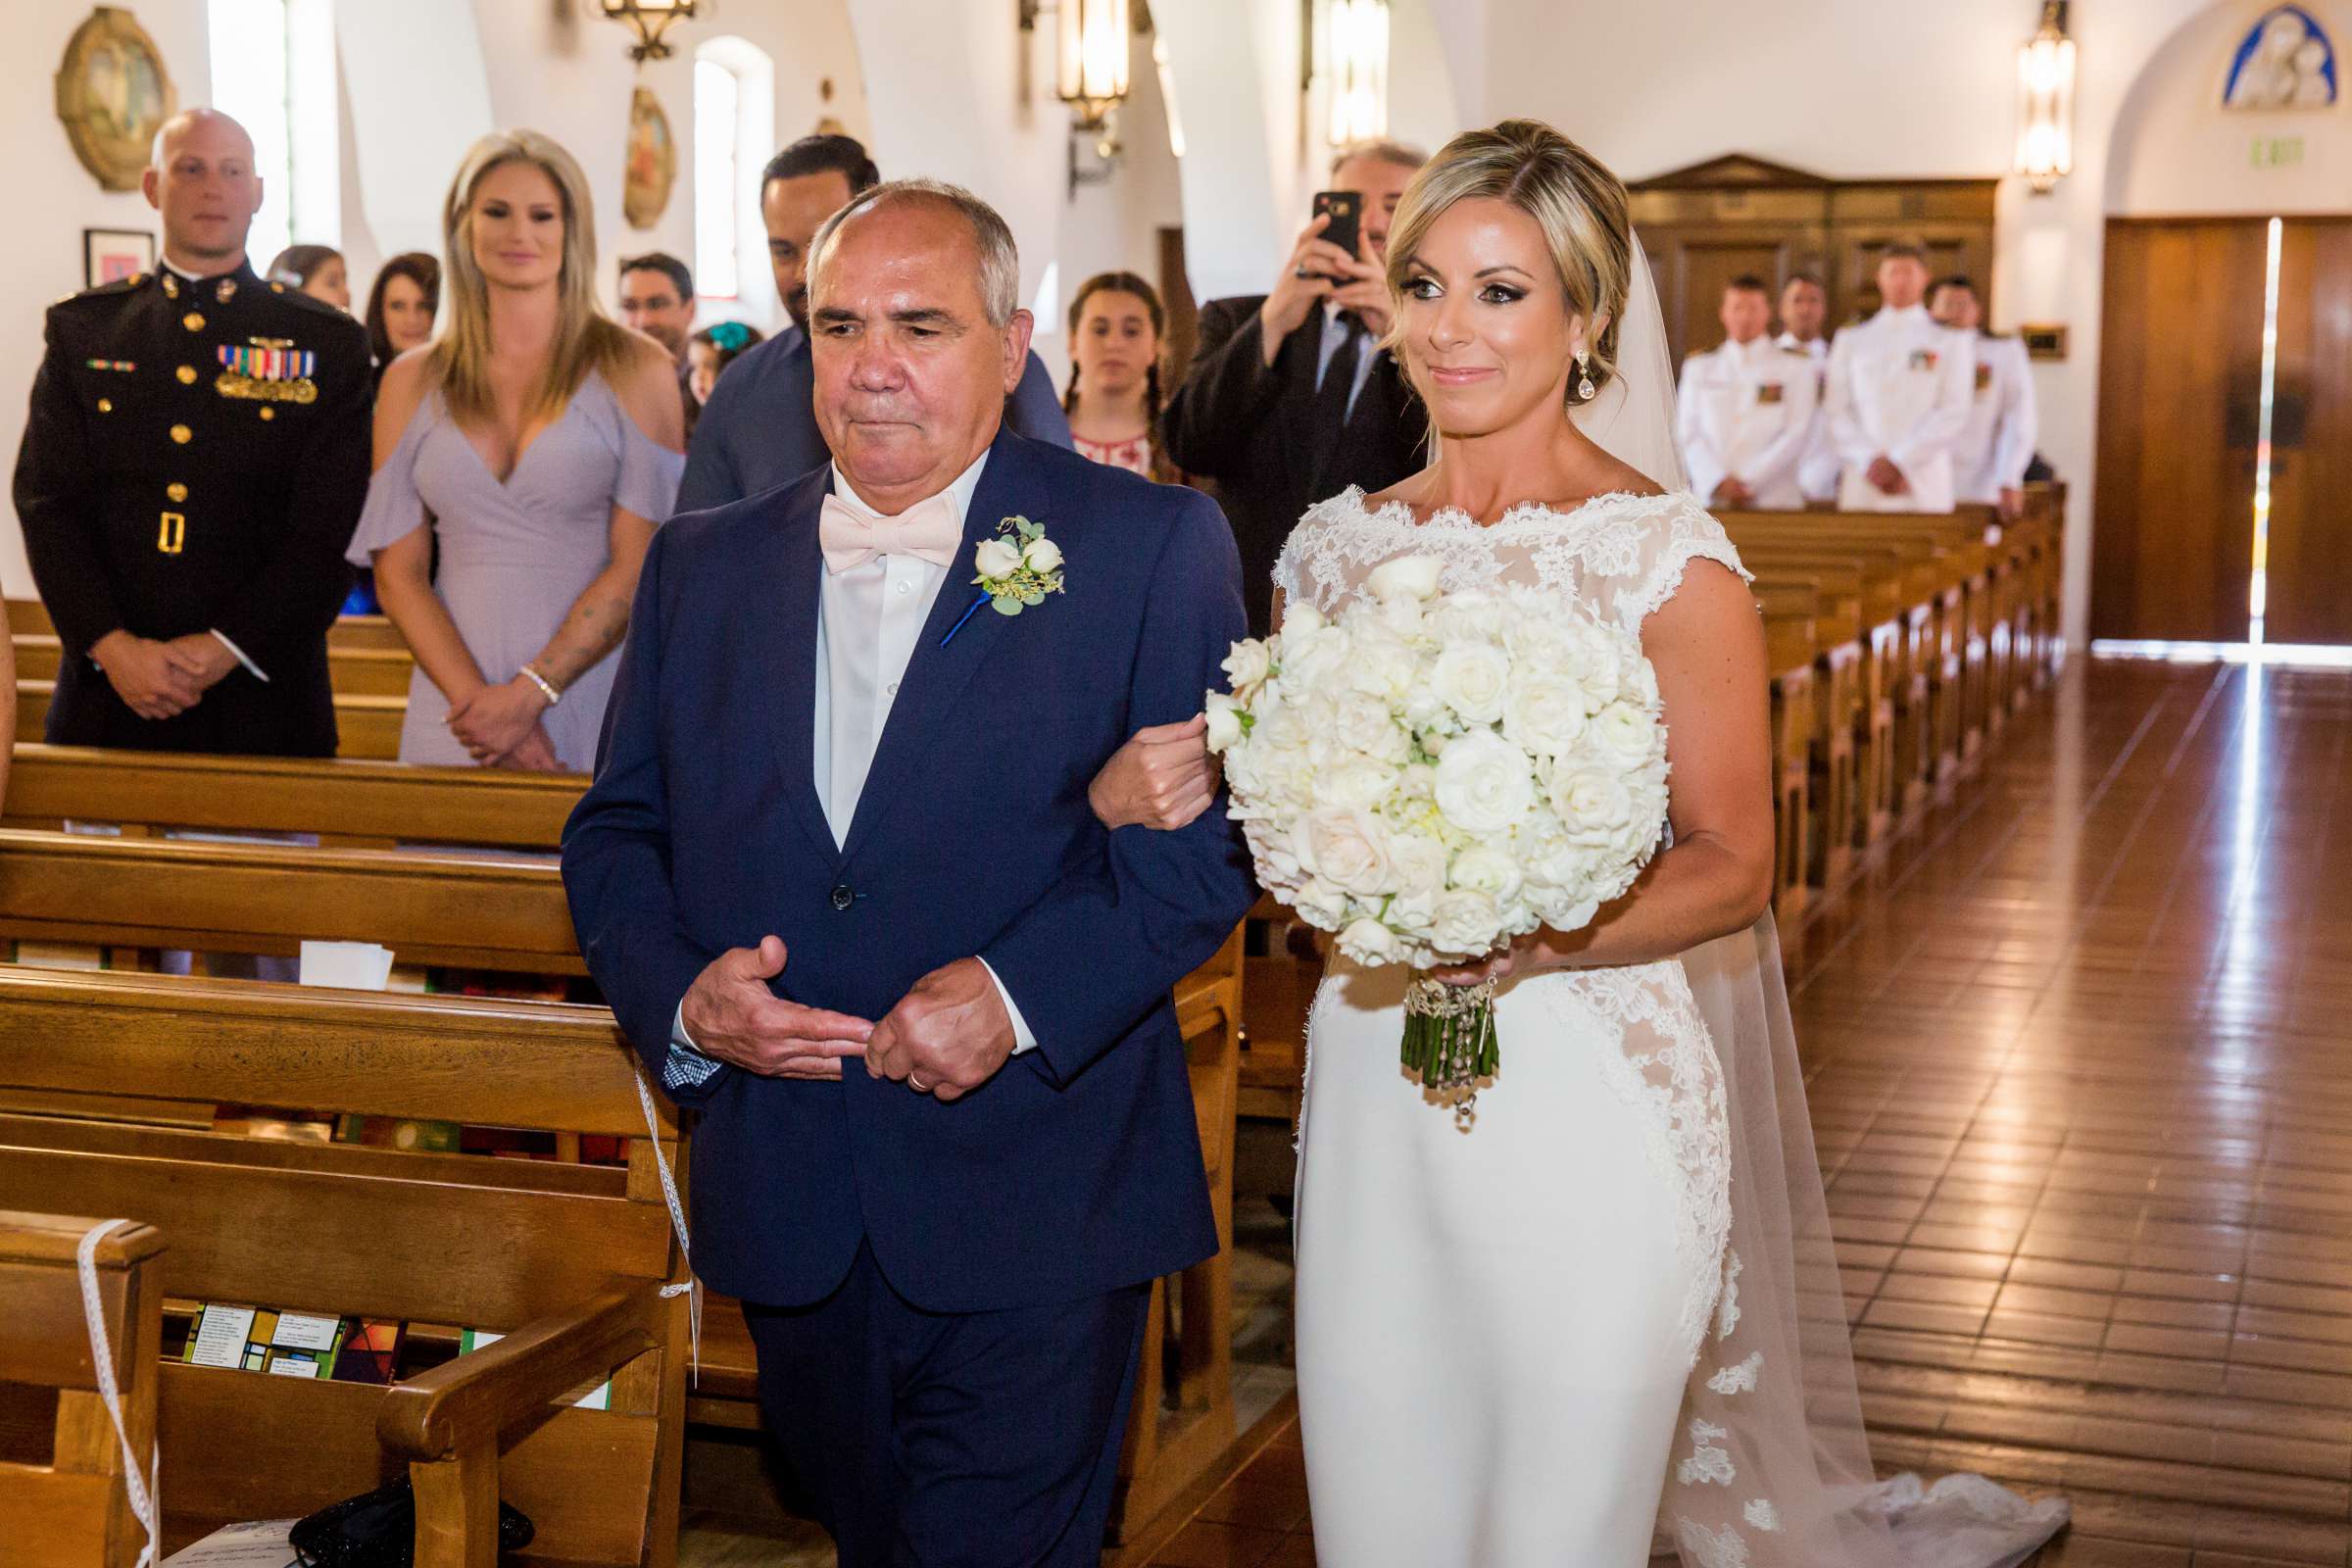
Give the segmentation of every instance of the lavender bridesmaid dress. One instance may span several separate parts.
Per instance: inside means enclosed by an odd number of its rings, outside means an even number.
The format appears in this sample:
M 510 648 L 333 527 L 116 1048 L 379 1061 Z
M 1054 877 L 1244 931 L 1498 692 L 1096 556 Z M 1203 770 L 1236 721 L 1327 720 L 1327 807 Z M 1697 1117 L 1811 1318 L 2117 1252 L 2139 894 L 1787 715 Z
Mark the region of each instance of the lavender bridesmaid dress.
M 628 416 L 604 378 L 591 372 L 559 418 L 534 437 L 502 484 L 452 418 L 438 390 L 427 393 L 390 457 L 375 473 L 347 556 L 358 564 L 422 526 L 434 527 L 440 548 L 436 590 L 487 680 L 504 683 L 545 647 L 581 592 L 610 562 L 610 521 L 615 506 L 661 523 L 672 511 L 685 460 L 649 439 Z M 570 771 L 590 771 L 618 661 L 615 653 L 581 674 L 541 720 L 562 762 Z M 419 666 L 412 678 L 399 754 L 402 762 L 469 766 L 472 759 L 447 728 L 448 700 Z

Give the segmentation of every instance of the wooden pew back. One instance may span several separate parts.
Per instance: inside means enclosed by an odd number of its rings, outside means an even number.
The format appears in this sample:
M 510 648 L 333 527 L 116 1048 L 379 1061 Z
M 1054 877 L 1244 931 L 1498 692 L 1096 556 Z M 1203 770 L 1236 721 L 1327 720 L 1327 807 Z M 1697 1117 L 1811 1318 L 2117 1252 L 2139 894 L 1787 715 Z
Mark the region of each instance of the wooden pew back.
M 371 942 L 390 948 L 400 963 L 453 965 L 549 975 L 584 973 L 557 865 L 394 852 L 110 838 L 0 829 L 0 939 L 291 956 L 305 939 Z
M 582 775 L 420 766 L 380 761 L 297 760 L 192 755 L 24 745 L 17 748 L 5 806 L 11 822 L 51 828 L 68 818 L 169 828 L 318 834 L 334 847 L 390 847 L 396 842 L 552 852 L 559 847 L 564 822 L 588 782 Z
M 9 1327 L 0 1337 L 0 1383 L 55 1390 L 57 1400 L 49 1463 L 0 1462 L 0 1519 L 9 1521 L 11 1560 L 31 1563 L 89 1563 L 105 1568 L 129 1568 L 146 1540 L 125 1480 L 124 1439 L 149 1482 L 156 1431 L 163 1290 L 156 1261 L 166 1243 L 155 1227 L 134 1222 L 103 1237 L 92 1254 L 100 1306 L 123 1428 L 120 1439 L 102 1400 L 95 1352 L 88 1335 L 76 1257 L 78 1243 L 98 1219 L 0 1209 L 0 1312 Z
M 541 1328 L 602 1302 L 606 1361 L 578 1368 L 591 1381 L 619 1366 L 609 1412 L 531 1400 L 506 1424 L 512 1450 L 491 1460 L 493 1488 L 538 1524 L 534 1553 L 582 1562 L 634 1563 L 674 1536 L 678 1442 L 683 1413 L 683 1298 L 657 1295 L 681 1272 L 631 1057 L 606 1009 L 130 975 L 0 970 L 0 1096 L 29 1091 L 61 1103 L 97 1091 L 201 1103 L 226 1099 L 267 1105 L 634 1137 L 629 1169 L 259 1139 L 53 1115 L 0 1115 L 0 1206 L 61 1198 L 92 1211 L 139 1214 L 172 1238 L 159 1274 L 171 1297 L 497 1330 L 535 1349 Z M 424 1475 L 484 1434 L 443 1427 L 429 1379 L 392 1389 L 171 1364 L 161 1366 L 164 1498 L 172 1546 L 234 1520 L 297 1515 L 388 1481 L 406 1459 Z M 662 1152 L 678 1157 L 675 1117 L 657 1100 Z

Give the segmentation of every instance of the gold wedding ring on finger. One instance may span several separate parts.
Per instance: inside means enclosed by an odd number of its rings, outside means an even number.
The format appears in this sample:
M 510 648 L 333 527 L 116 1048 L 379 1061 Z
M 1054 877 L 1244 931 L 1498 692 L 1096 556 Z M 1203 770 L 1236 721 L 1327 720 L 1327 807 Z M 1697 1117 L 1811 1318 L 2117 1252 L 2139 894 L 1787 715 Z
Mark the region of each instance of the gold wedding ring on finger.
M 925 1084 L 910 1071 L 906 1080 L 908 1086 L 918 1093 L 930 1094 L 932 1086 Z

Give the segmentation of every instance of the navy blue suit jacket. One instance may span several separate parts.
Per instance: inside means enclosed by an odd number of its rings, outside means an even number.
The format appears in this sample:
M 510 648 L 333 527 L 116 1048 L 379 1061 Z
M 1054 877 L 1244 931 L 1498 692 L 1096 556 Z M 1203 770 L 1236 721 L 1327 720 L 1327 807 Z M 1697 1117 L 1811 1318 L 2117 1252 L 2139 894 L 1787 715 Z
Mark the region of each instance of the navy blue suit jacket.
M 796 325 L 749 350 L 728 365 L 695 422 L 675 512 L 712 509 L 782 485 L 827 464 L 831 457 L 813 414 L 813 362 L 807 332 Z M 1031 353 L 1022 380 L 1006 404 L 1005 422 L 1015 433 L 1068 449 L 1073 444 L 1066 417 L 1045 366 Z
M 702 1112 L 692 1151 L 692 1261 L 707 1283 L 751 1301 L 789 1306 L 819 1300 L 847 1274 L 862 1238 L 896 1290 L 920 1308 L 960 1313 L 1069 1300 L 1166 1275 L 1214 1253 L 1217 1244 L 1170 987 L 1213 954 L 1252 901 L 1248 859 L 1220 804 L 1181 832 L 1102 828 L 1086 798 L 1092 777 L 1135 729 L 1196 714 L 1243 622 L 1235 545 L 1214 503 L 1005 432 L 998 435 L 969 512 L 964 542 L 906 673 L 843 848 L 834 845 L 812 778 L 814 650 L 819 614 L 818 514 L 831 471 L 663 526 L 644 564 L 595 781 L 566 826 L 562 862 L 574 919 L 591 971 L 658 1082 L 676 1006 L 700 971 L 721 952 L 779 934 L 790 950 L 778 996 L 878 1020 L 928 971 L 976 954 L 991 964 L 1040 1042 L 972 1095 L 946 1104 L 850 1064 L 840 1083 L 770 1079 L 731 1067 L 674 1096 Z M 1038 521 L 1064 552 L 1066 591 L 1012 618 L 983 608 L 943 644 L 973 599 L 973 550 L 1013 514 Z

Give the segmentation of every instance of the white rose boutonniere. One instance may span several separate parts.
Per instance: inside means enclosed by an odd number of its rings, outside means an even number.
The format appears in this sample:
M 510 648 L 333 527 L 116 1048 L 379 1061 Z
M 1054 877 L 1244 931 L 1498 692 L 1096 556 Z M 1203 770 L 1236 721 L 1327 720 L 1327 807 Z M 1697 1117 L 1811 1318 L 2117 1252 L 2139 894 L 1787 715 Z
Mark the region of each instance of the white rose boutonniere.
M 981 541 L 975 549 L 974 563 L 977 573 L 972 583 L 982 591 L 940 643 L 944 647 L 983 603 L 1007 617 L 1043 604 L 1047 595 L 1064 592 L 1063 555 L 1057 544 L 1048 537 L 1043 525 L 1019 514 L 1003 518 L 996 536 Z

